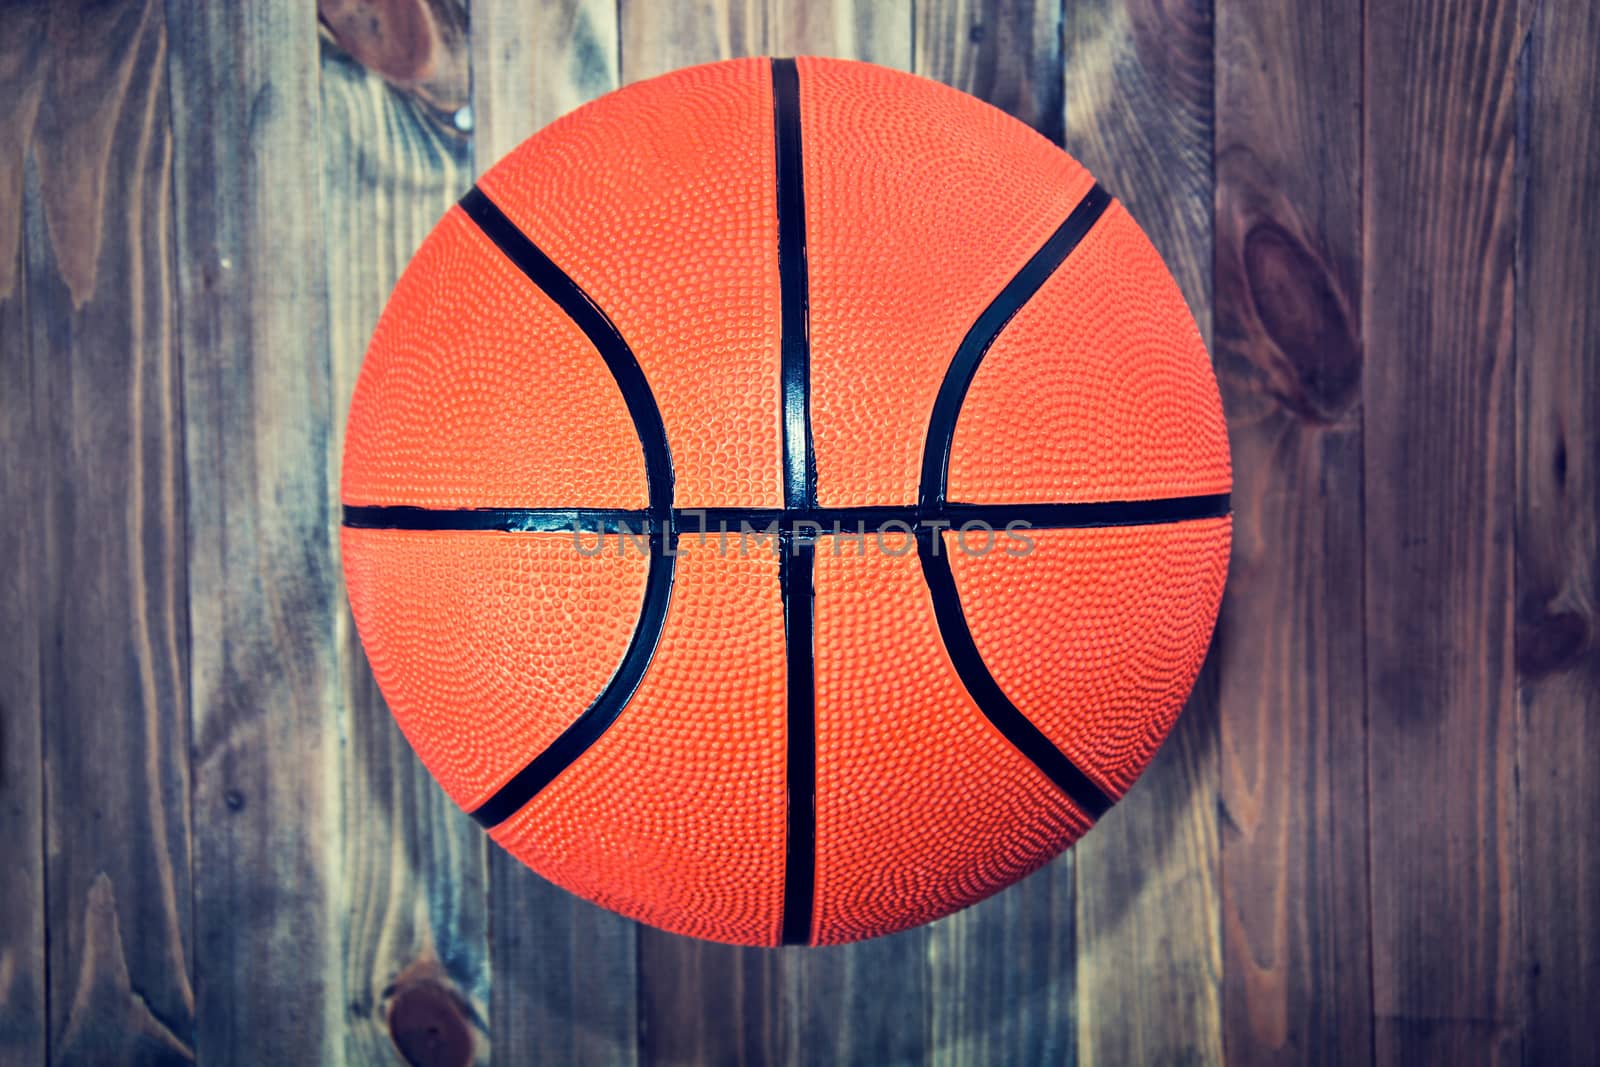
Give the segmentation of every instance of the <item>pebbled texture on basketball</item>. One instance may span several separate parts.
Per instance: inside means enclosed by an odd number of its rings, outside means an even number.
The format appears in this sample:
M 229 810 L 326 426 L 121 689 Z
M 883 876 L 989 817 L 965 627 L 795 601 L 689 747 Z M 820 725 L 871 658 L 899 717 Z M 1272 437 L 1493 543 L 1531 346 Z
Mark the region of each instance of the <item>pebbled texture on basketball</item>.
M 754 945 L 847 943 L 930 921 L 986 897 L 1051 860 L 1129 789 L 1173 725 L 1206 655 L 1227 571 L 1231 474 L 1221 403 L 1202 340 L 1175 284 L 1134 220 L 1068 155 L 1013 118 L 949 87 L 864 63 L 744 59 L 687 69 L 616 91 L 549 125 L 490 170 L 419 248 L 378 324 L 352 400 L 343 462 L 343 562 L 353 613 L 377 680 L 400 727 L 439 784 L 507 849 L 552 882 L 637 920 L 698 938 Z

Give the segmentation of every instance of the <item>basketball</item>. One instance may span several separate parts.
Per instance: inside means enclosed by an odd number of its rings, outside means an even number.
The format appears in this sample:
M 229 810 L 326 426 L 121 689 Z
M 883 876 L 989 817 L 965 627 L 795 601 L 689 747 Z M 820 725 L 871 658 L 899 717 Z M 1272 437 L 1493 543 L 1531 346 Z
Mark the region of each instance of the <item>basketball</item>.
M 1171 274 L 1127 210 L 1063 150 L 1005 113 L 933 81 L 860 62 L 808 58 L 736 60 L 695 67 L 617 90 L 552 123 L 487 171 L 416 252 L 377 325 L 350 406 L 343 460 L 341 553 L 352 611 L 376 680 L 400 728 L 438 784 L 509 852 L 556 885 L 638 921 L 688 936 L 746 945 L 839 944 L 906 929 L 976 903 L 1049 862 L 1129 790 L 1174 724 L 1210 643 L 1229 559 L 1231 474 L 1225 420 L 1203 340 Z

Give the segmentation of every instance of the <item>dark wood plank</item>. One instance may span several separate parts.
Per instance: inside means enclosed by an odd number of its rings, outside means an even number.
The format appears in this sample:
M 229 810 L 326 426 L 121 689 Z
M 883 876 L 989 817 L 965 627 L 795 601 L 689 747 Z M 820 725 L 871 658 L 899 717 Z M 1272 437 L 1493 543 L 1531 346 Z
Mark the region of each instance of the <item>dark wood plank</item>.
M 199 1060 L 214 1063 L 330 1063 L 342 1060 L 346 1005 L 338 931 L 341 846 L 337 666 L 334 640 L 339 598 L 329 542 L 330 380 L 319 159 L 317 27 L 310 4 L 276 0 L 243 4 L 169 5 L 178 237 L 190 572 L 188 607 L 192 637 L 194 878 Z
M 467 3 L 463 0 L 390 0 L 376 5 L 369 0 L 315 0 L 319 21 L 355 62 L 437 113 L 451 117 L 469 104 L 471 77 Z
M 174 264 L 164 15 L 158 1 L 88 9 L 52 6 L 46 43 L 49 71 L 37 118 L 25 240 L 39 495 L 37 632 L 44 727 L 49 1052 L 52 1063 L 189 1063 L 195 1015 L 191 921 L 184 507 L 178 351 L 173 340 Z
M 852 945 L 812 949 L 788 948 L 777 951 L 777 963 L 784 993 L 778 1011 L 780 1062 L 825 1065 L 851 1063 L 910 1065 L 929 1063 L 934 1056 L 929 962 L 932 940 L 928 927 L 922 927 Z
M 24 217 L 22 200 L 26 167 L 48 71 L 46 35 L 48 6 L 45 0 L 22 0 L 0 7 L 0 97 L 10 102 L 0 116 L 0 299 L 8 299 L 18 292 L 23 270 L 21 245 Z M 9 348 L 19 353 L 26 351 L 25 333 L 8 333 Z
M 766 0 L 699 0 L 677 7 L 645 0 L 618 0 L 620 78 L 625 83 L 635 82 L 685 66 L 738 56 L 766 54 L 771 48 Z
M 1211 334 L 1213 147 L 1212 110 L 1213 32 L 1210 0 L 1088 0 L 1066 5 L 1062 27 L 1064 81 L 1065 147 L 1086 166 L 1126 205 L 1164 257 L 1208 342 Z
M 1531 45 L 1523 57 L 1526 90 L 1516 317 L 1516 572 L 1515 659 L 1520 700 L 1520 887 L 1529 994 L 1523 1063 L 1600 1064 L 1592 1010 L 1600 1001 L 1600 767 L 1600 427 L 1600 190 L 1596 167 L 1600 145 L 1593 117 L 1600 105 L 1600 69 L 1595 65 L 1593 43 L 1600 39 L 1600 8 L 1573 0 L 1547 0 L 1532 12 Z
M 0 516 L 0 632 L 7 636 L 0 648 L 0 840 L 6 841 L 6 859 L 0 869 L 0 1021 L 0 1063 L 36 1064 L 47 1060 L 43 725 L 40 684 L 40 503 L 50 459 L 48 442 L 36 431 L 33 408 L 35 390 L 22 239 L 24 172 L 45 76 L 46 9 L 41 3 L 0 8 L 0 97 L 16 103 L 0 118 Z
M 958 1067 L 969 1064 L 1070 1064 L 1076 1062 L 1079 998 L 1088 995 L 1076 986 L 1073 858 L 1070 852 L 1027 879 L 974 906 L 934 924 L 929 931 L 928 970 L 929 1033 L 927 1062 Z
M 766 0 L 762 8 L 766 28 L 764 52 L 777 56 L 816 55 L 867 61 L 904 70 L 912 69 L 915 0 Z
M 1366 534 L 1366 684 L 1369 721 L 1371 908 L 1376 1055 L 1380 1064 L 1509 1062 L 1519 1057 L 1521 1001 L 1516 873 L 1516 748 L 1511 626 L 1513 451 L 1512 287 L 1515 234 L 1515 68 L 1521 33 L 1515 0 L 1478 4 L 1472 18 L 1440 0 L 1400 0 L 1366 7 L 1363 286 L 1364 330 L 1368 351 L 1385 354 L 1367 365 L 1363 379 Z
M 397 1052 L 414 1064 L 488 1062 L 489 974 L 486 835 L 448 799 L 418 761 L 382 702 L 347 610 L 337 619 L 343 832 L 337 907 L 341 928 L 344 984 L 348 1000 L 343 1063 L 391 1064 Z M 470 185 L 470 142 L 455 124 L 466 98 L 448 111 L 400 90 L 344 52 L 344 38 L 324 40 L 321 65 L 323 186 L 333 417 L 328 457 L 330 490 L 337 491 L 345 417 L 367 343 L 398 275 L 438 219 Z M 466 65 L 465 57 L 412 56 L 418 68 L 452 70 Z M 385 20 L 399 17 L 390 9 L 365 26 L 368 33 L 399 35 Z M 466 39 L 434 36 L 423 39 L 465 51 Z M 338 529 L 325 532 L 331 550 L 338 549 Z
M 747 55 L 787 56 L 812 54 L 865 60 L 910 70 L 914 5 L 908 0 L 871 3 L 864 0 L 697 0 L 692 13 L 646 0 L 619 0 L 623 81 L 633 82 L 696 63 Z
M 1078 1052 L 1082 1063 L 1209 1063 L 1221 1061 L 1217 714 L 1214 665 L 1209 665 L 1171 737 L 1133 790 L 1077 848 Z M 1212 261 L 1212 6 L 1203 0 L 1095 0 L 1067 6 L 1064 23 L 1065 143 L 1128 208 L 1151 238 L 1181 286 L 1204 336 L 1210 336 Z
M 41 548 L 38 532 L 47 448 L 34 428 L 27 291 L 21 285 L 0 299 L 0 335 L 6 339 L 0 354 L 0 513 L 7 517 L 0 525 L 0 633 L 7 635 L 0 656 L 0 838 L 6 842 L 6 859 L 0 870 L 0 998 L 0 1063 L 44 1063 L 46 1056 L 46 947 L 42 716 L 39 670 L 41 659 L 38 607 L 42 591 L 38 581 Z M 20 282 L 20 264 L 12 277 Z
M 496 1060 L 509 1063 L 547 1062 L 599 1067 L 636 1063 L 639 1025 L 636 924 L 577 898 L 541 878 L 493 844 L 489 849 L 490 950 L 493 976 L 490 1016 Z M 476 0 L 472 14 L 474 153 L 477 172 L 484 171 L 528 136 L 571 109 L 617 86 L 618 80 L 617 14 L 615 0 L 568 0 L 534 6 L 509 0 Z
M 1070 1064 L 1076 1055 L 1076 959 L 1073 925 L 1074 852 L 1068 852 L 1039 872 L 990 899 L 932 925 L 928 931 L 928 1062 L 954 1065 L 974 1063 Z M 1059 3 L 1042 1 L 1022 4 L 943 0 L 917 3 L 914 45 L 915 72 L 964 90 L 999 107 L 1059 142 L 1064 132 Z
M 1217 5 L 1215 357 L 1230 423 L 1234 468 L 1234 544 L 1229 585 L 1216 638 L 1221 730 L 1224 1045 L 1231 1063 L 1342 1066 L 1371 1058 L 1366 841 L 1363 653 L 1360 251 L 1361 83 L 1361 8 L 1334 0 L 1285 4 L 1267 0 L 1223 0 Z
M 915 5 L 914 71 L 956 87 L 990 103 L 1034 127 L 1058 144 L 1064 137 L 1062 46 L 1062 5 L 1059 0 L 921 0 Z
M 478 172 L 484 171 L 529 136 L 558 117 L 618 86 L 619 50 L 616 0 L 568 0 L 532 5 L 509 0 L 480 0 L 472 5 L 471 59 L 473 74 L 474 155 Z

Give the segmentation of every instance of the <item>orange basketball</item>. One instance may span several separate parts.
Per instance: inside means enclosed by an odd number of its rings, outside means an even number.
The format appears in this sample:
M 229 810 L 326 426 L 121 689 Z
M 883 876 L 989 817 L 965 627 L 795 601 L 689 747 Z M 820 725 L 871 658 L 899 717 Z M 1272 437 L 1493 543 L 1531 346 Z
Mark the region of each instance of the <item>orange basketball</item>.
M 688 69 L 614 92 L 542 130 L 488 172 L 424 243 L 397 286 L 373 338 L 351 406 L 343 472 L 343 559 L 353 611 L 375 674 L 401 729 L 448 794 L 540 875 L 620 913 L 683 935 L 754 945 L 847 943 L 923 923 L 982 899 L 1049 861 L 1129 788 L 1173 724 L 1209 644 L 1228 561 L 1230 464 L 1218 392 L 1200 336 L 1173 281 L 1139 227 L 1078 163 L 1021 123 L 955 89 L 855 61 L 742 59 Z

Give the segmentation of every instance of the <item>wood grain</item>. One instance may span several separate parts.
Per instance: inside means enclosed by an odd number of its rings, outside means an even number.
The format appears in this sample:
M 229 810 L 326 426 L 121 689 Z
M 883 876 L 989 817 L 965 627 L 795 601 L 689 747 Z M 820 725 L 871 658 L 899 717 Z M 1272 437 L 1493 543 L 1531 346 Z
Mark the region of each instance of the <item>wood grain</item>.
M 25 292 L 0 301 L 0 330 L 9 341 L 0 353 L 0 512 L 18 519 L 0 524 L 0 631 L 8 636 L 0 661 L 0 835 L 6 842 L 6 862 L 0 865 L 0 980 L 0 1063 L 44 1063 L 46 1056 L 46 944 L 42 713 L 40 678 L 41 651 L 37 606 L 40 600 L 38 519 L 42 465 L 32 417 L 33 399 Z
M 326 473 L 332 421 L 327 346 L 328 330 L 318 159 L 317 29 L 309 5 L 275 0 L 244 5 L 173 3 L 170 8 L 176 179 L 189 541 L 193 735 L 194 887 L 199 1061 L 219 1063 L 327 1063 L 341 1060 L 346 1004 L 338 927 L 342 869 L 335 621 L 340 600 L 328 546 L 331 492 Z
M 1068 852 L 1039 872 L 986 901 L 934 924 L 928 931 L 928 1062 L 953 1065 L 973 1063 L 1065 1063 L 1076 1056 L 1074 901 L 1074 852 Z M 944 0 L 916 5 L 915 72 L 950 84 L 1002 108 L 1059 143 L 1064 129 L 1059 4 L 1045 2 L 1017 5 Z
M 620 39 L 624 83 L 636 81 L 689 65 L 745 55 L 823 55 L 866 60 L 903 69 L 911 69 L 912 3 L 908 0 L 820 0 L 696 0 L 676 7 L 642 0 L 619 0 Z
M 958 1067 L 968 1064 L 1068 1064 L 1076 1062 L 1079 1002 L 1074 916 L 1074 866 L 1071 852 L 1029 878 L 966 910 L 934 924 L 928 935 L 928 1052 L 924 1062 Z
M 488 1063 L 489 975 L 486 835 L 446 797 L 417 759 L 383 704 L 347 610 L 337 616 L 335 645 L 339 656 L 342 813 L 339 901 L 343 982 L 349 1001 L 344 1027 L 344 1063 L 393 1064 L 396 1054 L 414 1064 Z M 325 37 L 321 62 L 323 239 L 325 243 L 333 432 L 327 453 L 330 526 L 324 535 L 333 560 L 338 554 L 337 490 L 345 417 L 368 340 L 398 275 L 439 218 L 470 185 L 470 142 L 430 105 L 398 90 Z M 418 60 L 439 67 L 465 66 L 466 58 Z
M 1213 1063 L 1222 1060 L 1217 801 L 1218 783 L 1216 677 L 1209 665 L 1176 728 L 1137 786 L 1076 849 L 1077 987 L 1092 998 L 1078 1012 L 1079 1059 L 1085 1064 L 1151 1062 Z M 1173 271 L 1205 336 L 1210 336 L 1212 260 L 1212 29 L 1209 4 L 1194 0 L 1096 0 L 1067 7 L 1064 29 L 1066 144 L 1131 211 Z
M 52 1063 L 190 1063 L 195 1015 L 189 869 L 188 689 L 179 357 L 172 330 L 174 284 L 165 26 L 160 4 L 150 2 L 82 11 L 52 7 L 46 38 L 47 83 L 35 125 L 34 180 L 28 182 L 25 243 L 38 498 L 38 667 L 43 729 L 48 1042 Z
M 438 112 L 453 115 L 468 104 L 471 85 L 470 51 L 468 45 L 468 12 L 465 0 L 317 0 L 317 16 L 341 49 L 359 64 Z
M 1369 720 L 1371 909 L 1376 1056 L 1379 1063 L 1509 1062 L 1520 1057 L 1522 983 L 1519 971 L 1515 714 L 1510 613 L 1514 487 L 1512 309 L 1515 226 L 1515 66 L 1521 32 L 1515 2 L 1488 3 L 1464 20 L 1455 4 L 1402 0 L 1366 9 L 1363 281 L 1364 337 L 1371 353 L 1363 379 L 1366 528 L 1366 683 Z
M 1165 258 L 1208 342 L 1211 335 L 1213 152 L 1212 107 L 1213 32 L 1210 0 L 1087 0 L 1066 5 L 1062 28 L 1066 149 L 1084 163 L 1129 209 Z
M 471 59 L 474 76 L 473 108 L 476 167 L 480 174 L 541 127 L 620 84 L 616 0 L 566 0 L 532 5 L 510 0 L 477 0 L 472 10 Z
M 1062 37 L 1063 6 L 1060 0 L 920 0 L 915 7 L 915 41 L 913 51 L 915 72 L 949 84 L 990 103 L 1030 125 L 1059 145 L 1063 140 L 1065 117 L 1063 98 Z
M 40 601 L 45 589 L 40 580 L 42 552 L 40 499 L 48 484 L 49 449 L 34 423 L 35 366 L 31 348 L 28 289 L 23 280 L 24 160 L 29 150 L 44 72 L 45 8 L 36 5 L 0 8 L 0 92 L 21 104 L 8 129 L 0 128 L 0 237 L 0 515 L 7 517 L 0 525 L 0 633 L 8 636 L 0 646 L 0 839 L 8 843 L 0 868 L 0 998 L 0 1063 L 31 1064 L 47 1061 L 43 718 L 41 699 Z
M 0 301 L 15 294 L 22 271 L 21 242 L 24 218 L 22 199 L 26 161 L 32 147 L 34 129 L 49 67 L 47 40 L 48 7 L 45 0 L 20 0 L 0 7 L 0 98 L 10 102 L 0 114 Z M 19 353 L 26 351 L 25 334 L 14 332 L 9 346 Z
M 915 0 L 768 0 L 764 7 L 766 27 L 765 53 L 777 56 L 815 55 L 862 60 L 905 70 L 913 68 Z
M 1357 665 L 1363 657 L 1361 382 L 1361 105 L 1359 8 L 1333 0 L 1286 5 L 1268 0 L 1225 0 L 1217 5 L 1215 356 L 1229 420 L 1234 462 L 1234 544 L 1227 595 L 1216 638 L 1221 730 L 1224 1045 L 1231 1063 L 1347 1065 L 1371 1058 L 1371 1004 L 1367 926 L 1365 688 Z
M 656 4 L 650 0 L 617 0 L 621 79 L 624 84 L 652 77 L 685 66 L 739 56 L 769 54 L 771 47 L 767 0 L 693 0 L 677 5 Z
M 1600 10 L 1591 4 L 1562 0 L 1537 6 L 1523 63 L 1521 220 L 1518 241 L 1516 340 L 1515 656 L 1520 712 L 1520 885 L 1528 996 L 1523 1063 L 1600 1064 L 1592 1011 L 1600 998 L 1600 766 L 1600 500 L 1600 228 L 1595 162 L 1600 146 L 1592 117 L 1600 106 L 1600 81 L 1591 44 L 1600 38 Z

